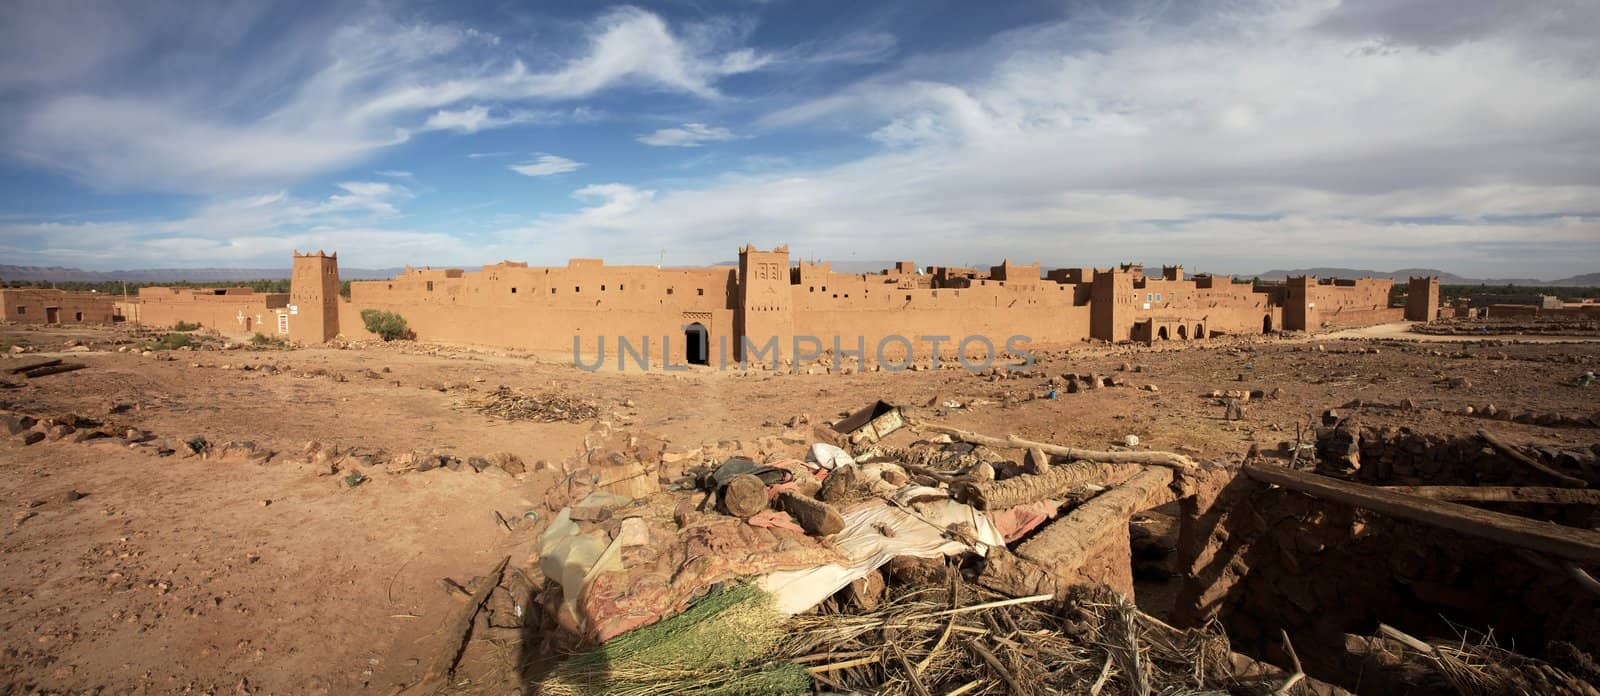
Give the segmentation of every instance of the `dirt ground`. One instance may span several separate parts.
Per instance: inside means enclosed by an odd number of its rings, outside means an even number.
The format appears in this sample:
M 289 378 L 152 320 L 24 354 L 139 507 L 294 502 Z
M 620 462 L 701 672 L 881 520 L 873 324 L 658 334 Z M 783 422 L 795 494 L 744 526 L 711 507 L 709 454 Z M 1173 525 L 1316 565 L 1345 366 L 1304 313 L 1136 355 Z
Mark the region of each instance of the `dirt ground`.
M 1236 463 L 1250 447 L 1277 448 L 1314 414 L 1357 399 L 1410 406 L 1401 416 L 1434 429 L 1491 429 L 1512 441 L 1592 443 L 1593 427 L 1545 427 L 1466 416 L 1465 406 L 1590 418 L 1600 412 L 1600 385 L 1574 387 L 1574 376 L 1600 367 L 1600 342 L 1431 341 L 1393 326 L 1307 339 L 1227 339 L 1161 348 L 1082 347 L 1043 353 L 1029 376 L 1003 379 L 955 369 L 848 374 L 586 373 L 555 358 L 405 343 L 354 348 L 115 352 L 130 337 L 127 328 L 47 329 L 4 325 L 0 340 L 42 348 L 1 359 L 0 408 L 42 418 L 71 413 L 111 426 L 216 442 L 247 440 L 285 455 L 262 464 L 155 455 L 144 449 L 48 440 L 25 446 L 19 437 L 0 441 L 0 496 L 13 511 L 0 527 L 0 689 L 81 692 L 390 693 L 415 681 L 450 641 L 444 624 L 462 601 L 440 587 L 441 577 L 466 582 L 506 555 L 527 566 L 536 548 L 535 524 L 508 531 L 498 518 L 549 517 L 545 493 L 558 483 L 559 462 L 579 452 L 590 423 L 503 422 L 460 406 L 503 386 L 532 393 L 556 392 L 593 402 L 604 420 L 668 439 L 674 448 L 786 435 L 785 421 L 801 413 L 823 422 L 878 400 L 918 407 L 918 415 L 973 431 L 1105 449 L 1135 434 L 1140 447 L 1183 452 L 1202 459 Z M 435 450 L 460 457 L 510 451 L 528 463 L 528 472 L 515 477 L 498 469 L 372 474 L 357 487 L 294 462 L 309 442 L 368 451 Z M 1095 373 L 1124 380 L 1127 385 L 1048 397 L 1052 376 Z M 58 357 L 89 365 L 87 369 L 32 379 L 7 374 L 12 366 Z M 1245 420 L 1229 421 L 1211 391 L 1235 389 L 1277 394 L 1247 403 Z M 67 340 L 83 341 L 92 351 L 63 352 Z M 474 653 L 468 662 L 518 658 Z

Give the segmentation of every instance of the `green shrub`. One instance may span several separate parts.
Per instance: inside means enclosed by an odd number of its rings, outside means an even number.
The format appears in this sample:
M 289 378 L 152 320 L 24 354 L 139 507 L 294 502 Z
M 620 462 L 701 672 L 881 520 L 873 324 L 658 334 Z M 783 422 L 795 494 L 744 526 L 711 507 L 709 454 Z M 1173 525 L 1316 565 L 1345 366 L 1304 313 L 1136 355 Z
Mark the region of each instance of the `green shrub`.
M 283 347 L 287 345 L 286 340 L 258 332 L 253 335 L 249 341 L 252 346 L 259 348 L 270 348 Z
M 173 327 L 173 331 L 184 332 L 188 332 L 197 330 L 201 328 L 201 324 L 197 323 L 191 323 L 183 321 L 178 321 Z
M 172 350 L 176 350 L 183 347 L 191 347 L 194 343 L 190 335 L 186 333 L 168 333 L 159 340 L 156 345 L 157 349 Z
M 361 311 L 360 315 L 367 330 L 379 336 L 385 341 L 389 341 L 412 338 L 413 336 L 404 319 L 397 313 L 368 308 Z

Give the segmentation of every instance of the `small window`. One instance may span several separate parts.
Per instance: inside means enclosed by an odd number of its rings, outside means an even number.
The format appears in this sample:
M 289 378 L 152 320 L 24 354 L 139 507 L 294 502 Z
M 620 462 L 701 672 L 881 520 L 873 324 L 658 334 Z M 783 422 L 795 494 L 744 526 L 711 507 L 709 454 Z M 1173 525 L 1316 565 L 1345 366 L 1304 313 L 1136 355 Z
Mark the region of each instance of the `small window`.
M 510 289 L 511 294 L 517 294 L 518 290 L 515 286 Z
M 697 291 L 697 295 L 702 296 L 704 295 L 704 289 L 702 288 L 698 288 Z
M 581 286 L 575 286 L 574 291 L 576 293 L 581 293 Z
M 607 286 L 603 284 L 599 287 L 602 292 L 606 291 L 607 287 Z
M 26 314 L 26 307 L 20 305 L 16 307 L 16 314 L 21 315 Z
M 391 290 L 394 288 L 393 287 L 392 283 L 387 284 L 387 290 Z
M 551 294 L 555 294 L 557 293 L 557 289 L 553 286 L 550 290 Z
M 83 312 L 75 312 L 75 321 L 83 321 Z
M 905 296 L 905 300 L 908 302 L 912 301 L 912 295 L 908 294 Z
M 808 291 L 813 293 L 817 290 L 815 286 L 809 286 Z
M 668 287 L 670 288 L 667 288 L 666 293 L 668 295 L 672 295 L 674 292 L 673 288 Z
M 625 291 L 625 284 L 619 284 L 619 292 L 621 291 Z
M 426 290 L 430 292 L 434 290 L 434 285 L 433 281 L 426 281 Z

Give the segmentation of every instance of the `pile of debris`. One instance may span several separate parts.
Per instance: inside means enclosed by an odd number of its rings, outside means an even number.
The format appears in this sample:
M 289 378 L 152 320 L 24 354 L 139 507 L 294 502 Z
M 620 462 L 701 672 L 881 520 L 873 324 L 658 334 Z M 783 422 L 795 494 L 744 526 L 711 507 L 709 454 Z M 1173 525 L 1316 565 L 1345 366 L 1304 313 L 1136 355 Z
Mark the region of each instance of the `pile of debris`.
M 562 394 L 550 393 L 535 395 L 520 393 L 502 385 L 484 397 L 466 402 L 465 406 L 480 413 L 505 420 L 547 422 L 582 422 L 596 419 L 600 413 L 599 407 L 593 403 Z
M 629 463 L 660 458 L 660 443 L 643 436 L 604 432 L 564 466 L 569 500 L 541 535 L 538 565 L 545 581 L 528 603 L 542 608 L 544 653 L 570 655 L 538 682 L 539 693 L 808 693 L 814 686 L 877 693 L 1129 692 L 1274 688 L 1306 678 L 1234 654 L 1218 628 L 1180 632 L 1132 606 L 1129 524 L 1133 514 L 1176 500 L 1205 469 L 1183 455 L 1150 451 L 1094 451 L 973 433 L 920 421 L 881 401 L 830 426 L 819 426 L 803 457 L 754 460 L 738 456 L 696 463 L 646 482 Z M 883 439 L 910 426 L 922 437 L 906 446 L 889 446 Z M 1001 456 L 1000 449 L 1025 451 L 1021 463 Z

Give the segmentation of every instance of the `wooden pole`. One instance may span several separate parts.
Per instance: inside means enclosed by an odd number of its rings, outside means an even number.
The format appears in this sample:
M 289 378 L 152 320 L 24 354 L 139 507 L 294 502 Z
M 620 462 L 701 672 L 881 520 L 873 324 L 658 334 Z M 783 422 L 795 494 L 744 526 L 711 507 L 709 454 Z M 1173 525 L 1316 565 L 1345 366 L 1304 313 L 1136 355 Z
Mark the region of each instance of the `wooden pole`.
M 1256 480 L 1281 486 L 1314 497 L 1366 509 L 1393 517 L 1430 524 L 1471 536 L 1584 562 L 1600 562 L 1600 532 L 1577 528 L 1490 511 L 1450 502 L 1425 499 L 1314 474 L 1251 461 L 1243 466 L 1243 473 Z
M 1001 480 L 966 484 L 964 491 L 967 501 L 979 510 L 1000 510 L 1018 505 L 1061 497 L 1087 484 L 1117 484 L 1129 479 L 1141 471 L 1140 467 L 1130 464 L 1111 464 L 1081 461 L 1053 467 L 1041 474 L 1024 474 Z
M 1036 448 L 1046 454 L 1057 456 L 1070 460 L 1086 460 L 1110 463 L 1124 463 L 1163 466 L 1183 471 L 1193 471 L 1199 467 L 1186 456 L 1174 453 L 1157 451 L 1106 451 L 1088 450 L 1026 440 L 1012 434 L 1005 439 L 975 433 L 944 425 L 907 419 L 908 424 L 917 429 L 924 429 L 949 435 L 953 438 L 974 444 L 998 448 L 1030 449 Z

